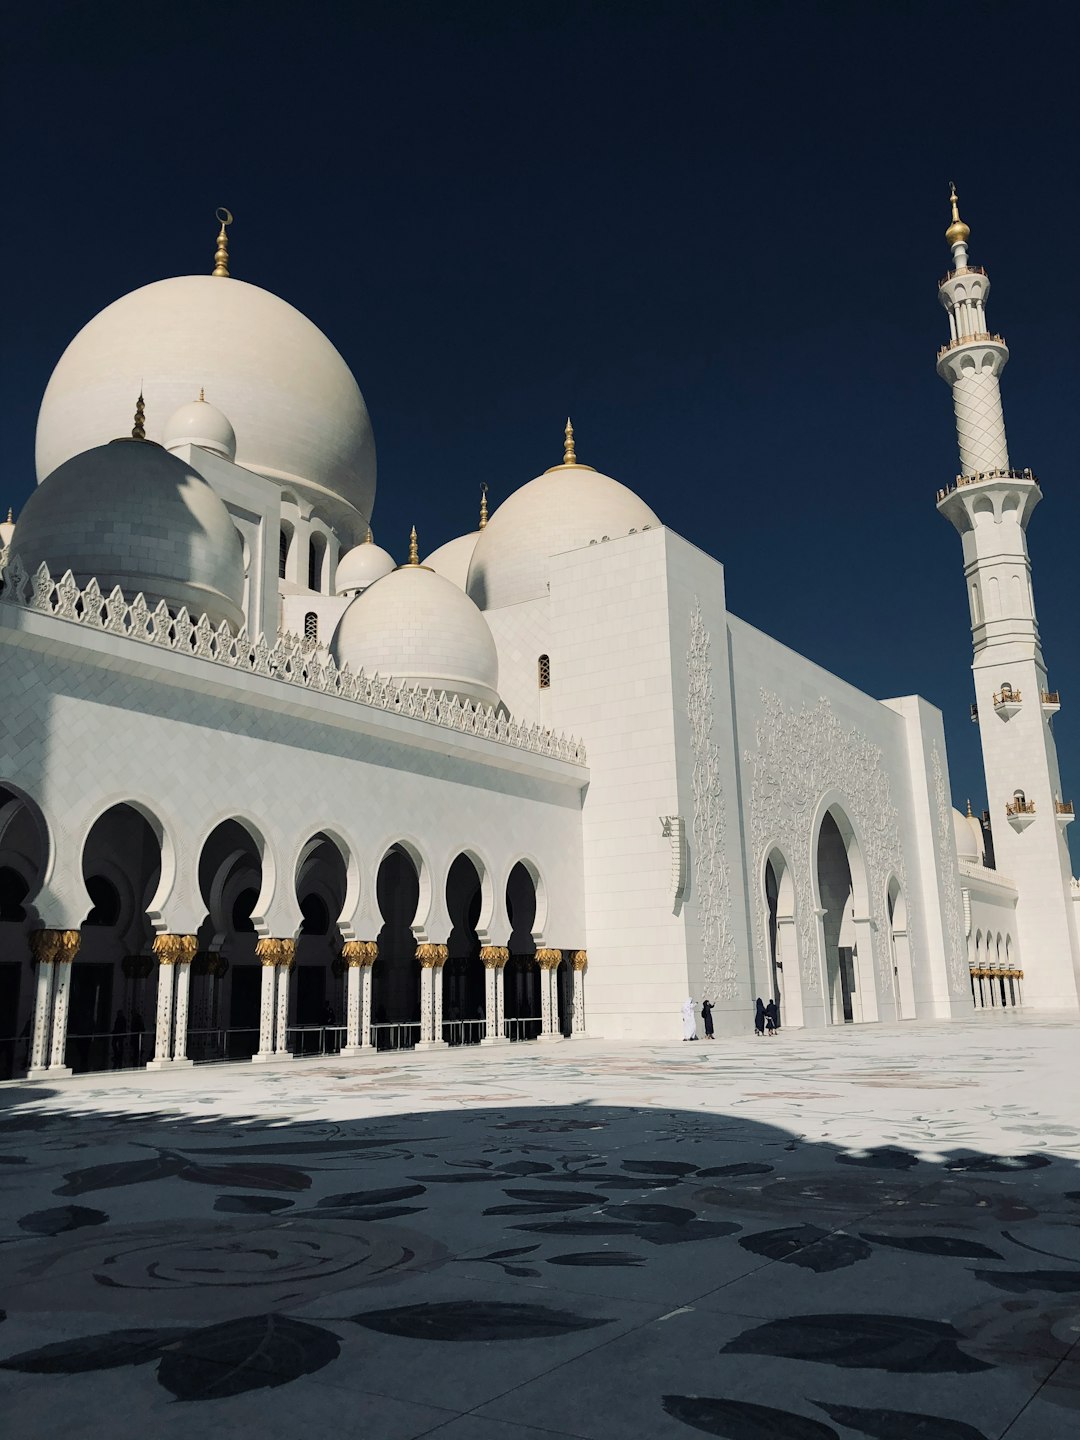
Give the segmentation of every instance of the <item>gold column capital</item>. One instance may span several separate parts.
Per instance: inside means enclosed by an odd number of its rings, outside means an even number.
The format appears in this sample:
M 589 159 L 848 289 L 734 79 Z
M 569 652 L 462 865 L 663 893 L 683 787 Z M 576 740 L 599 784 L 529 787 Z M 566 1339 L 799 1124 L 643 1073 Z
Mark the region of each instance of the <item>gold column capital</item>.
M 255 952 L 262 965 L 268 968 L 276 966 L 278 961 L 280 941 L 272 937 L 262 937 L 256 942 Z
M 172 965 L 178 963 L 187 963 L 193 958 L 197 948 L 194 937 L 175 934 L 159 934 L 154 937 L 152 944 L 153 951 L 161 965 Z M 189 951 L 188 942 L 191 942 Z
M 540 948 L 536 950 L 536 959 L 542 970 L 549 970 L 557 968 L 563 957 L 562 949 Z
M 35 964 L 48 964 L 53 962 L 56 957 L 58 947 L 57 938 L 58 932 L 50 929 L 39 929 L 31 933 L 29 938 L 32 956 Z
M 571 952 L 571 960 L 574 971 L 584 972 L 588 967 L 588 962 L 587 951 L 583 949 Z
M 448 957 L 448 947 L 444 944 L 435 944 L 425 943 L 417 946 L 417 957 L 423 969 L 437 968 L 441 969 Z
M 509 948 L 500 946 L 482 946 L 480 952 L 480 959 L 486 969 L 502 969 L 507 963 L 509 959 Z
M 378 946 L 376 941 L 358 941 L 354 940 L 345 942 L 342 951 L 342 958 L 349 968 L 367 968 L 373 965 L 378 955 Z
M 277 963 L 279 967 L 289 969 L 293 967 L 295 960 L 296 941 L 291 938 L 279 938 L 276 943 L 278 947 L 277 956 Z

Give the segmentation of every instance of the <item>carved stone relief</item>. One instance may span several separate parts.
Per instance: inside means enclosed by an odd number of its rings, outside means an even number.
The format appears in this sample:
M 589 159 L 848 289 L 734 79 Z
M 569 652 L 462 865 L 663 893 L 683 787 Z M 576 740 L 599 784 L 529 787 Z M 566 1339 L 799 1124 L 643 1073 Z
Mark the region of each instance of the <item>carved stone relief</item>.
M 694 871 L 693 890 L 702 942 L 704 989 L 708 997 L 734 998 L 737 993 L 737 955 L 731 919 L 731 879 L 726 861 L 726 804 L 720 776 L 720 754 L 712 738 L 715 699 L 712 678 L 711 637 L 703 622 L 700 605 L 696 602 L 690 618 L 690 645 L 687 658 L 689 687 L 687 704 L 693 760 L 692 780 L 693 802 Z
M 960 887 L 946 876 L 943 889 L 945 945 L 949 989 L 954 992 L 966 992 L 969 984 L 969 972 L 960 903 Z M 941 757 L 936 740 L 932 744 L 931 756 L 937 816 L 937 835 L 938 853 L 943 869 L 947 858 L 952 854 L 953 836 L 951 807 L 946 791 Z

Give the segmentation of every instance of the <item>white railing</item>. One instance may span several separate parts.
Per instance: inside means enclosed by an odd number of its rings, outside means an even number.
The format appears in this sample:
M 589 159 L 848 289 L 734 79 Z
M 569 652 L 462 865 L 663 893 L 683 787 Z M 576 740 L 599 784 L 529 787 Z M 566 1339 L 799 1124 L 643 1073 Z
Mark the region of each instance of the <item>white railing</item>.
M 243 628 L 234 634 L 224 622 L 215 629 L 205 615 L 195 621 L 184 607 L 173 615 L 163 601 L 151 610 L 141 593 L 129 602 L 117 586 L 106 597 L 94 578 L 81 591 L 69 570 L 56 582 L 43 562 L 31 578 L 17 555 L 9 557 L 0 570 L 0 604 L 17 605 L 142 644 L 148 644 L 388 712 L 401 715 L 579 765 L 587 763 L 584 744 L 539 725 L 520 723 L 488 706 L 477 705 L 431 689 L 416 688 L 378 675 L 352 674 L 347 665 L 339 669 L 330 655 L 324 661 L 302 637 L 284 633 L 271 646 L 262 635 L 254 641 Z

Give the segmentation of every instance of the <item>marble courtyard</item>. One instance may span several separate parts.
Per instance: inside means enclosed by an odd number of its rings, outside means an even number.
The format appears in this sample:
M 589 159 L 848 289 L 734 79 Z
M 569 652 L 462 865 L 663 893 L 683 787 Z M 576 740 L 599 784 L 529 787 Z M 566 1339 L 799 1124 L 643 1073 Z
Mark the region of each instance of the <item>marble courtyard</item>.
M 289 1438 L 307 1434 L 455 1440 L 690 1440 L 695 1433 L 741 1440 L 1065 1440 L 1080 1429 L 1080 1131 L 1075 1102 L 1076 1019 L 996 1011 L 962 1020 L 628 1048 L 590 1041 L 243 1066 L 91 1074 L 61 1084 L 0 1086 L 0 1184 L 3 1190 L 0 1368 L 6 1434 L 120 1440 L 191 1433 Z

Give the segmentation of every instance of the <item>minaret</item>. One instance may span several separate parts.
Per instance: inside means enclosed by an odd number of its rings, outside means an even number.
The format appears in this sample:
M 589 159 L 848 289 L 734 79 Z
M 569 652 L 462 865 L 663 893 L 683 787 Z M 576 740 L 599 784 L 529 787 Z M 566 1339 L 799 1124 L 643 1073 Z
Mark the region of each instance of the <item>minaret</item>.
M 952 389 L 962 470 L 953 484 L 938 492 L 938 508 L 961 534 L 974 649 L 973 674 L 997 870 L 1017 887 L 1017 936 L 1025 1002 L 1032 1007 L 1076 1009 L 1080 1003 L 1080 949 L 1071 899 L 1071 866 L 1064 833 L 1073 809 L 1063 802 L 1051 718 L 1059 708 L 1059 697 L 1049 689 L 1036 618 L 1026 537 L 1029 520 L 1043 493 L 1032 471 L 1010 469 L 999 383 L 1009 352 L 1003 338 L 989 332 L 985 306 L 991 284 L 985 270 L 968 262 L 969 227 L 960 219 L 955 186 L 951 192 L 952 220 L 946 232 L 955 267 L 940 281 L 939 296 L 949 316 L 950 338 L 938 353 L 937 371 Z

